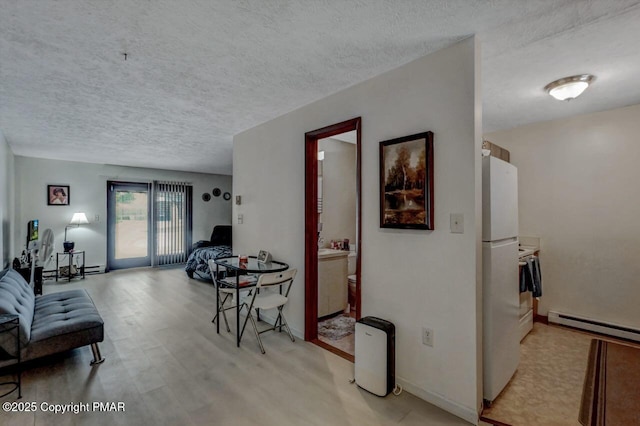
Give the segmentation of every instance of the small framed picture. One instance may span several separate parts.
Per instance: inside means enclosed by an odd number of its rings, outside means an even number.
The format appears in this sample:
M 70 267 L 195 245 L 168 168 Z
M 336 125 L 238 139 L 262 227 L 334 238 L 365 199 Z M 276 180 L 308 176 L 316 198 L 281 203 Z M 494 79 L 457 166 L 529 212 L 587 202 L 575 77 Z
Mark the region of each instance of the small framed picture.
M 257 257 L 257 261 L 260 263 L 267 263 L 271 261 L 271 255 L 268 251 L 262 250 L 260 250 L 258 255 Z
M 47 205 L 70 205 L 70 185 L 47 185 Z

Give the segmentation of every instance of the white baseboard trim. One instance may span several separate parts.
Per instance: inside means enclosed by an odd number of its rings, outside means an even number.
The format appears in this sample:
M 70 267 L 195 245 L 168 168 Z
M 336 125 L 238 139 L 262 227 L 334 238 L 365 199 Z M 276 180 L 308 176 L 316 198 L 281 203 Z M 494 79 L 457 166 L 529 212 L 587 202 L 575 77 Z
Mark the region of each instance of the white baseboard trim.
M 430 392 L 420 388 L 414 384 L 400 377 L 396 376 L 396 383 L 402 386 L 403 389 L 419 398 L 424 400 L 472 424 L 477 425 L 479 421 L 479 414 L 472 408 L 463 406 L 444 397 L 436 393 Z

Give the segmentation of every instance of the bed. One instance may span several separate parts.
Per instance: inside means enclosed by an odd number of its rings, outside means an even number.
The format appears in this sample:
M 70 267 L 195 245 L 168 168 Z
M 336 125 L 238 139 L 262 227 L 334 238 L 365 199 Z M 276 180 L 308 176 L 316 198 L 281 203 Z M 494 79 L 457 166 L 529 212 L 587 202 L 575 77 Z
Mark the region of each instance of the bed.
M 187 275 L 191 278 L 196 278 L 208 281 L 211 281 L 211 277 L 208 264 L 208 260 L 232 255 L 232 227 L 229 225 L 215 225 L 209 241 L 200 241 L 194 244 L 193 250 L 188 259 L 185 268 Z

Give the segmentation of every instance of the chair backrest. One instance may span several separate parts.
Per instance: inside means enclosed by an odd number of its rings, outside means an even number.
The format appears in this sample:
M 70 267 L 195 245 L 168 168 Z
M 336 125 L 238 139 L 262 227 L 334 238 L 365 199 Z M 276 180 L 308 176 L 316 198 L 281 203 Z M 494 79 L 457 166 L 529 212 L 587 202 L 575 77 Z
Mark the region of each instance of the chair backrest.
M 285 284 L 289 281 L 289 285 L 285 292 L 285 297 L 288 293 L 291 285 L 297 273 L 297 269 L 293 268 L 285 271 L 272 273 L 265 273 L 260 275 L 257 282 L 257 288 L 273 286 L 277 286 Z

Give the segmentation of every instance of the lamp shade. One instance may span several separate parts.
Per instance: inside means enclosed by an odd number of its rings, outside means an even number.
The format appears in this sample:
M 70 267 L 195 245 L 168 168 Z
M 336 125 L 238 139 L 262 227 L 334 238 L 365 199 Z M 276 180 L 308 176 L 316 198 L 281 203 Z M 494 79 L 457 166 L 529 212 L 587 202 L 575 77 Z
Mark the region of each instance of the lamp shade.
M 89 222 L 84 212 L 77 212 L 75 213 L 74 213 L 72 218 L 70 222 L 69 223 L 73 225 L 88 224 Z

